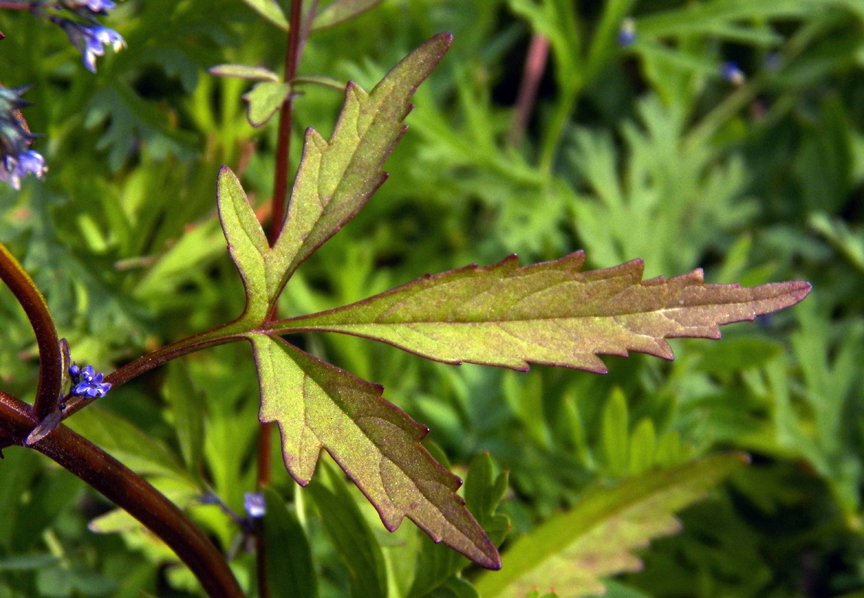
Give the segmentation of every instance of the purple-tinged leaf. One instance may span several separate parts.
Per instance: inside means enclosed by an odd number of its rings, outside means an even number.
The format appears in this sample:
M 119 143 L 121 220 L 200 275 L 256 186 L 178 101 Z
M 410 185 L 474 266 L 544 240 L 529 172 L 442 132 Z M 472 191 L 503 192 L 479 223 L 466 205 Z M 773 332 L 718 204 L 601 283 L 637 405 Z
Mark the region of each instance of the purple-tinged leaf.
M 427 77 L 449 48 L 452 38 L 449 33 L 442 33 L 430 39 L 406 57 L 368 94 L 353 82 L 348 82 L 344 106 L 329 142 L 312 129 L 307 130 L 303 153 L 291 196 L 286 223 L 274 248 L 274 266 L 281 268 L 283 285 L 300 264 L 356 214 L 387 177 L 381 170 L 384 162 L 407 128 L 401 123 L 413 106 L 408 101 L 421 82 Z
M 279 339 L 250 333 L 259 377 L 261 404 L 259 419 L 263 422 L 277 421 L 282 437 L 284 463 L 292 476 L 300 485 L 306 485 L 313 475 L 320 451 L 324 447 L 375 507 L 388 530 L 395 530 L 406 516 L 436 540 L 443 542 L 485 568 L 498 568 L 501 562 L 497 551 L 456 492 L 461 482 L 434 460 L 420 442 L 428 430 L 382 397 L 382 387 L 365 381 L 305 353 Z
M 257 324 L 266 317 L 269 293 L 267 259 L 270 254 L 270 249 L 265 235 L 236 176 L 226 165 L 220 169 L 217 182 L 217 201 L 220 220 L 228 245 L 229 252 L 239 271 L 244 284 L 247 300 L 243 317 Z
M 322 331 L 345 333 L 385 342 L 425 357 L 448 363 L 468 362 L 526 370 L 529 363 L 560 365 L 604 374 L 607 370 L 597 354 L 626 356 L 632 350 L 670 359 L 674 356 L 665 338 L 681 337 L 720 338 L 719 325 L 746 320 L 796 304 L 808 294 L 811 286 L 805 282 L 784 282 L 743 289 L 738 284 L 705 284 L 701 269 L 668 280 L 660 277 L 642 282 L 643 263 L 638 259 L 613 268 L 583 272 L 584 253 L 576 252 L 558 260 L 519 268 L 516 255 L 486 268 L 472 266 L 424 277 L 358 303 L 316 314 L 271 323 L 271 332 Z
M 277 74 L 264 67 L 258 67 L 240 64 L 223 64 L 212 67 L 208 70 L 212 75 L 239 78 L 249 80 L 279 82 L 280 78 Z
M 265 124 L 281 107 L 291 92 L 291 86 L 285 83 L 270 81 L 262 81 L 255 84 L 251 90 L 241 97 L 248 102 L 247 119 L 253 127 L 259 127 Z
M 322 9 L 316 16 L 313 22 L 312 29 L 315 30 L 330 27 L 351 19 L 371 9 L 380 4 L 382 0 L 335 0 Z

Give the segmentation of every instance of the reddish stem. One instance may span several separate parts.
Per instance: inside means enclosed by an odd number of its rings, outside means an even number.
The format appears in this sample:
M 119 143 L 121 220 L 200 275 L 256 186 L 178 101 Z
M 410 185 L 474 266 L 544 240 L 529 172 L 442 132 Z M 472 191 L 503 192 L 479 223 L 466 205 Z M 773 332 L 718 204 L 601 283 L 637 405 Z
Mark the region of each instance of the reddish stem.
M 191 522 L 185 514 L 146 481 L 112 457 L 82 437 L 64 426 L 60 426 L 32 447 L 43 453 L 87 483 L 138 520 L 166 543 L 191 570 L 211 598 L 244 598 L 243 593 L 221 553 L 203 533 Z M 23 444 L 24 440 L 39 421 L 31 412 L 28 405 L 0 390 L 0 425 L 3 429 L 4 444 Z
M 280 113 L 271 215 L 271 223 L 268 238 L 271 247 L 275 244 L 283 228 L 288 198 L 288 179 L 290 171 L 290 153 L 294 95 L 292 91 L 282 104 Z M 302 26 L 302 0 L 292 0 L 285 60 L 284 80 L 291 83 L 296 77 L 304 36 Z M 260 423 L 257 450 L 257 485 L 259 489 L 270 485 L 272 462 L 271 447 L 272 423 Z M 264 539 L 263 520 L 256 525 L 256 552 L 258 585 L 260 598 L 268 598 L 269 594 L 266 554 Z M 269 318 L 278 318 L 275 302 Z
M 33 2 L 24 2 L 4 1 L 0 1 L 0 9 L 13 10 L 33 10 L 35 3 Z
M 48 415 L 54 408 L 60 393 L 62 384 L 61 357 L 57 332 L 46 302 L 33 281 L 6 247 L 0 244 L 0 277 L 7 285 L 23 309 L 34 331 L 38 347 L 40 362 L 39 378 L 33 410 L 40 420 Z
M 282 229 L 288 197 L 288 178 L 290 171 L 290 157 L 291 133 L 293 114 L 293 89 L 281 106 L 279 123 L 273 197 L 272 198 L 272 217 L 269 238 L 271 245 L 275 243 Z M 284 80 L 290 83 L 296 77 L 302 43 L 302 32 L 301 28 L 302 14 L 302 0 L 293 0 L 291 4 L 291 10 L 285 61 Z
M 540 81 L 546 66 L 550 42 L 548 38 L 540 34 L 536 34 L 532 37 L 524 65 L 522 78 L 516 102 L 513 122 L 508 137 L 508 141 L 511 146 L 518 146 L 524 134 L 535 103 Z

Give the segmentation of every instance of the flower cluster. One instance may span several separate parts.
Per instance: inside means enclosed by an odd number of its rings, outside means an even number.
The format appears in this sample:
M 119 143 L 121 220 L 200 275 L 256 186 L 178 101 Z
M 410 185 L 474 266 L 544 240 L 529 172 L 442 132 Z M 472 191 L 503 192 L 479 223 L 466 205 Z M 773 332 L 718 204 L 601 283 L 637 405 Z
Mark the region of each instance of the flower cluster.
M 36 137 L 32 134 L 19 110 L 31 104 L 21 97 L 30 87 L 6 88 L 0 87 L 0 179 L 9 183 L 16 189 L 20 189 L 21 179 L 31 173 L 40 178 L 47 169 L 44 158 L 38 153 L 28 148 Z
M 99 398 L 105 396 L 111 387 L 111 383 L 103 382 L 103 373 L 95 373 L 93 367 L 89 365 L 82 369 L 73 364 L 69 369 L 69 373 L 72 380 L 73 386 L 69 392 L 74 395 L 85 395 L 92 398 Z
M 84 66 L 92 72 L 96 71 L 95 61 L 97 56 L 103 56 L 105 52 L 104 46 L 111 46 L 116 52 L 125 47 L 125 40 L 116 31 L 97 25 L 87 25 L 66 19 L 57 18 L 55 22 L 63 28 L 72 43 L 82 53 Z

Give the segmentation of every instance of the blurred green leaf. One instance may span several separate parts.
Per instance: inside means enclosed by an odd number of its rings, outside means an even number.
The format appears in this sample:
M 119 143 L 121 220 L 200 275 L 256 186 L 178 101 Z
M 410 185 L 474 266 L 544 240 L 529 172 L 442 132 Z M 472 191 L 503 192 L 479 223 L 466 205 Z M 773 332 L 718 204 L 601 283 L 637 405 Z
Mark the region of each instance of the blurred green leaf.
M 353 18 L 371 9 L 380 4 L 382 0 L 335 0 L 322 8 L 315 17 L 312 26 L 313 29 L 321 29 L 333 26 Z
M 255 80 L 275 82 L 279 82 L 280 78 L 273 72 L 263 67 L 238 64 L 222 64 L 210 68 L 209 72 L 214 75 L 225 77 L 233 77 L 250 80 Z
M 264 81 L 254 84 L 252 90 L 243 95 L 243 99 L 248 102 L 248 108 L 247 117 L 250 124 L 254 127 L 259 127 L 265 124 L 281 107 L 291 92 L 291 86 L 287 83 L 268 81 Z
M 275 598 L 317 598 L 318 593 L 317 575 L 312 558 L 310 546 L 304 530 L 298 521 L 296 515 L 286 508 L 285 502 L 275 490 L 267 488 L 263 491 L 266 502 L 266 514 L 263 521 L 264 525 L 269 595 Z
M 242 0 L 249 6 L 266 19 L 284 31 L 288 31 L 289 24 L 280 6 L 276 0 Z
M 388 594 L 386 572 L 381 548 L 347 487 L 333 468 L 325 462 L 321 466 L 327 477 L 329 488 L 318 479 L 312 481 L 307 489 L 321 516 L 324 528 L 337 553 L 348 569 L 350 574 L 351 595 L 355 598 L 386 598 Z
M 555 586 L 557 591 L 568 596 L 586 596 L 604 592 L 600 577 L 624 571 L 637 570 L 642 564 L 630 551 L 646 544 L 650 539 L 680 531 L 680 525 L 671 514 L 702 498 L 707 490 L 747 462 L 743 456 L 734 454 L 711 457 L 672 469 L 651 471 L 629 479 L 614 488 L 594 488 L 569 512 L 557 515 L 514 543 L 504 555 L 502 571 L 482 574 L 475 584 L 481 595 L 493 598 L 499 596 L 522 597 L 533 588 Z

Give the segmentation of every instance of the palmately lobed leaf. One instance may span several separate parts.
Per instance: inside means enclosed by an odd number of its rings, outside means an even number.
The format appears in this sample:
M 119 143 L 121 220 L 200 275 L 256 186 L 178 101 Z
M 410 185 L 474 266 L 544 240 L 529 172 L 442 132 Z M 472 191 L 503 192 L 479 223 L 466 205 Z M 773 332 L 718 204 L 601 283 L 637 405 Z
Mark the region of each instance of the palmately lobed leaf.
M 283 458 L 288 471 L 299 484 L 306 485 L 313 475 L 321 449 L 325 448 L 376 508 L 385 526 L 395 531 L 405 515 L 437 541 L 443 542 L 486 568 L 500 568 L 500 558 L 496 549 L 456 492 L 462 482 L 436 462 L 420 443 L 428 430 L 382 397 L 382 387 L 365 381 L 299 350 L 280 339 L 250 333 L 258 371 L 262 402 L 259 417 L 262 422 L 277 422 L 282 436 Z
M 558 260 L 519 268 L 516 255 L 486 268 L 471 266 L 434 275 L 429 275 L 360 302 L 321 313 L 273 322 L 272 332 L 323 331 L 345 333 L 382 341 L 431 359 L 453 364 L 467 362 L 526 370 L 529 363 L 560 365 L 604 374 L 607 370 L 597 354 L 626 356 L 632 350 L 671 360 L 673 353 L 665 339 L 677 337 L 720 338 L 719 325 L 746 320 L 796 304 L 808 294 L 811 286 L 805 282 L 787 282 L 744 288 L 736 284 L 705 284 L 701 269 L 672 279 L 658 278 L 642 281 L 643 263 L 639 259 L 612 268 L 583 272 L 584 253 L 576 252 Z

